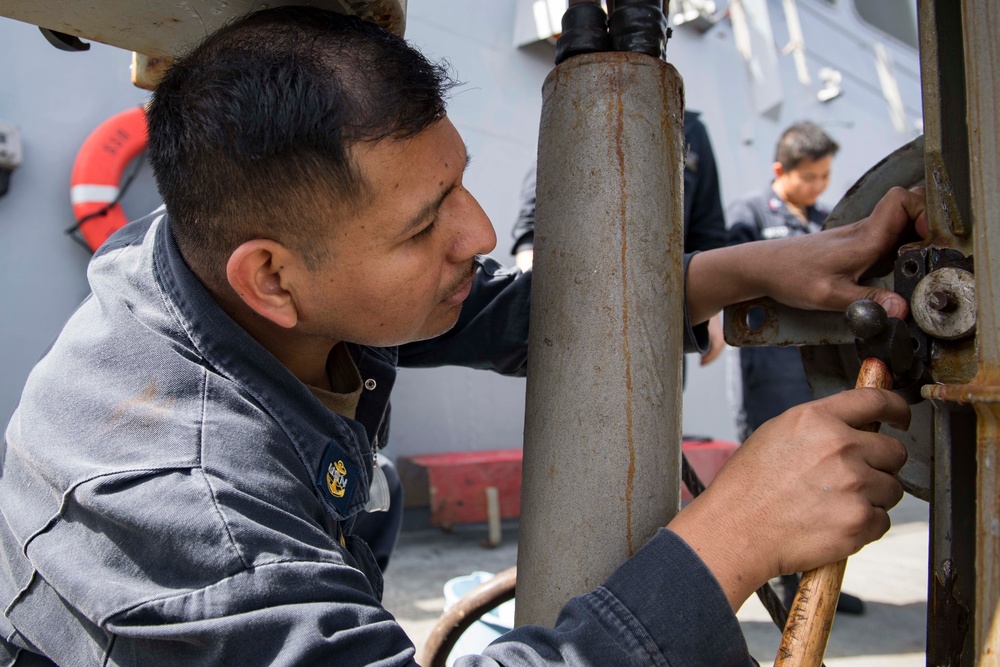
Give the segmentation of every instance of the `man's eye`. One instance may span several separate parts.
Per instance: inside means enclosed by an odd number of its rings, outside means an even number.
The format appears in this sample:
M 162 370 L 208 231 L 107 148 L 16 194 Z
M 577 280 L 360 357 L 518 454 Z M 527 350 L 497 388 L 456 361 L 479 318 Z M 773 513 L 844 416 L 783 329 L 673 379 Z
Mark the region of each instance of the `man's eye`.
M 436 219 L 429 224 L 411 237 L 411 239 L 418 240 L 430 235 L 434 228 L 436 223 Z

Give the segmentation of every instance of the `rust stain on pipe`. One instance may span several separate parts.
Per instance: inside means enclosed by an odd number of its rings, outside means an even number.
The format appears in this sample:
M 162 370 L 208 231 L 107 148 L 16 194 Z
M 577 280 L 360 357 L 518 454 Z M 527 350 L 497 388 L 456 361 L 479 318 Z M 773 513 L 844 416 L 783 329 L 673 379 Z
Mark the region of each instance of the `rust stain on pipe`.
M 628 336 L 629 314 L 627 260 L 627 225 L 626 220 L 627 200 L 624 151 L 623 147 L 624 117 L 624 106 L 622 98 L 622 85 L 620 70 L 616 70 L 616 112 L 614 121 L 615 133 L 615 149 L 618 162 L 620 186 L 621 272 L 622 284 L 622 315 L 623 355 L 625 362 L 626 404 L 625 408 L 629 461 L 625 492 L 626 526 L 626 536 L 628 555 L 632 556 L 635 552 L 632 531 L 632 496 L 634 489 L 635 461 L 635 450 L 633 429 L 631 361 Z

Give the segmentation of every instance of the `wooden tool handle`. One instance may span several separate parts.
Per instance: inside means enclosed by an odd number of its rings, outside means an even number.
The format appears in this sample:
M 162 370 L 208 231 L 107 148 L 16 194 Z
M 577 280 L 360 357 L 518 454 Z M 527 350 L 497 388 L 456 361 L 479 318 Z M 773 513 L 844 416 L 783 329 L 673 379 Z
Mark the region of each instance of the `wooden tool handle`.
M 780 646 L 774 663 L 775 667 L 817 667 L 821 665 L 829 638 L 847 562 L 846 560 L 823 566 L 803 574 L 784 629 Z M 892 389 L 892 376 L 884 362 L 874 358 L 864 359 L 855 386 Z M 877 421 L 860 427 L 863 431 L 876 432 L 881 427 Z

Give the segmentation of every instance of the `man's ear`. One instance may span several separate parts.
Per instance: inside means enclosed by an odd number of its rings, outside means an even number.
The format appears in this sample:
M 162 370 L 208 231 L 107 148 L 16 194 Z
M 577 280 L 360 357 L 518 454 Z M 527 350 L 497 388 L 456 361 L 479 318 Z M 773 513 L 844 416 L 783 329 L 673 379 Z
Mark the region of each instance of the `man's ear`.
M 289 289 L 289 275 L 298 264 L 297 257 L 281 244 L 267 239 L 256 239 L 245 242 L 233 251 L 227 263 L 226 270 L 228 282 L 247 306 L 259 315 L 283 328 L 293 328 L 298 322 L 298 312 L 293 294 Z
M 772 167 L 775 179 L 779 179 L 785 175 L 785 171 L 781 163 L 777 161 L 773 163 Z

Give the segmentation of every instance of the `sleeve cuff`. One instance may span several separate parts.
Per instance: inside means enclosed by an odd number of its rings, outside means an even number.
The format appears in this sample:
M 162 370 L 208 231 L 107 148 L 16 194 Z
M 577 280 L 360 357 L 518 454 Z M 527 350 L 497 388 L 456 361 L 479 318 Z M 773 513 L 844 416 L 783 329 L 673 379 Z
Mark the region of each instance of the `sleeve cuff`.
M 711 665 L 730 667 L 743 667 L 753 664 L 739 623 L 724 593 L 712 574 L 692 549 L 672 531 L 660 529 L 653 539 L 612 575 L 603 587 L 627 608 L 670 665 Z
M 684 278 L 683 283 L 685 287 L 684 312 L 684 328 L 683 337 L 684 347 L 683 351 L 686 353 L 696 353 L 703 354 L 708 351 L 710 344 L 708 327 L 708 323 L 706 322 L 693 326 L 691 322 L 688 308 L 686 292 L 687 275 L 690 261 L 694 255 L 699 254 L 696 252 L 685 254 L 683 260 L 683 274 Z

